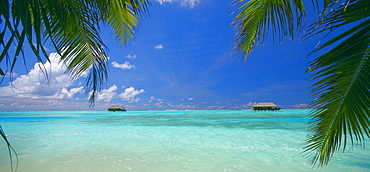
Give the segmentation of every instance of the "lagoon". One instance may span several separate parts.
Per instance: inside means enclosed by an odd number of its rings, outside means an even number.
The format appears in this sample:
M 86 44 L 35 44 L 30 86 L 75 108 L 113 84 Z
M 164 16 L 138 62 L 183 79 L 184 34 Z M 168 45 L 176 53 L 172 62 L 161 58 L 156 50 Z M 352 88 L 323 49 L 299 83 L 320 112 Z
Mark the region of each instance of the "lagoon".
M 302 153 L 302 145 L 309 133 L 308 116 L 309 110 L 303 109 L 296 110 L 264 111 L 241 110 L 207 111 L 136 111 L 118 112 L 96 111 L 61 111 L 19 112 L 0 112 L 0 123 L 18 154 L 19 158 L 18 172 L 42 172 L 57 171 L 66 172 L 76 171 L 80 172 L 121 171 L 151 172 L 176 171 L 206 172 L 211 171 L 285 171 L 333 171 L 337 172 L 346 171 L 370 171 L 370 150 L 356 145 L 347 147 L 346 151 L 336 153 L 329 165 L 322 168 L 311 167 Z M 0 171 L 10 171 L 10 164 L 6 146 L 4 141 L 0 141 Z

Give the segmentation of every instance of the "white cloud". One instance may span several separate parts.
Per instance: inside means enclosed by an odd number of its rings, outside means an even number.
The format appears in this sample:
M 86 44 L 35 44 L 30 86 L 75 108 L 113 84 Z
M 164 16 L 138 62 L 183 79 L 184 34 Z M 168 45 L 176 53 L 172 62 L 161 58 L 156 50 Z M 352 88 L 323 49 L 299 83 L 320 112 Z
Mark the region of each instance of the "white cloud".
M 2 77 L 9 78 L 14 78 L 18 77 L 18 74 L 13 72 L 11 73 L 5 73 L 5 76 L 0 76 L 2 79 Z
M 179 4 L 183 7 L 187 7 L 192 9 L 193 8 L 198 4 L 199 4 L 201 0 L 157 0 L 156 1 L 160 3 L 158 4 L 164 5 L 166 3 L 172 3 L 176 2 L 177 3 L 181 3 Z
M 155 98 L 154 96 L 151 96 L 149 101 L 147 102 L 151 102 L 156 99 Z
M 161 44 L 154 46 L 154 49 L 163 49 L 165 47 Z
M 125 56 L 127 58 L 132 59 L 136 59 L 136 55 L 127 54 L 129 55 Z
M 133 102 L 138 102 L 139 98 L 134 98 L 139 94 L 143 93 L 146 91 L 143 89 L 139 90 L 135 90 L 135 88 L 133 87 L 128 87 L 130 88 L 126 88 L 122 93 L 118 95 L 119 97 L 126 101 Z
M 308 108 L 309 106 L 309 104 L 299 103 L 301 104 L 298 104 L 294 105 L 294 108 Z
M 97 101 L 99 101 L 110 102 L 117 94 L 116 89 L 117 91 L 117 87 L 118 86 L 115 85 L 111 86 L 111 87 L 107 89 L 103 89 L 98 95 L 97 97 Z
M 118 88 L 115 84 L 107 89 L 103 89 L 97 96 L 97 101 L 109 102 L 113 99 L 118 97 L 121 98 L 126 101 L 131 102 L 138 102 L 140 98 L 136 98 L 137 95 L 145 92 L 144 89 L 139 90 L 135 90 L 135 88 L 133 87 L 126 88 L 121 94 L 117 95 L 118 94 L 117 92 Z
M 135 65 L 131 65 L 130 62 L 126 61 L 125 63 L 121 64 L 120 64 L 115 61 L 114 60 L 111 64 L 114 66 L 112 67 L 118 68 L 125 69 L 123 70 L 128 69 L 132 69 L 136 67 Z
M 38 99 L 62 99 L 71 98 L 77 93 L 82 92 L 83 87 L 72 88 L 69 90 L 66 88 L 72 86 L 73 82 L 74 82 L 69 75 L 65 74 L 66 69 L 66 65 L 60 62 L 60 56 L 56 53 L 51 53 L 49 57 L 50 61 L 43 64 L 41 62 L 37 62 L 27 75 L 21 75 L 18 77 L 10 84 L 8 86 L 0 87 L 1 96 L 4 97 L 29 98 Z
M 172 3 L 174 1 L 172 0 L 155 0 L 160 3 L 159 4 L 163 5 L 165 3 Z
M 192 9 L 193 8 L 198 4 L 199 4 L 201 0 L 181 0 L 181 6 L 183 6 L 188 7 Z
M 195 100 L 193 99 L 195 98 L 192 97 L 188 98 L 188 100 Z
M 250 107 L 258 103 L 256 102 L 250 102 L 245 105 L 248 107 Z
M 56 99 L 68 99 L 73 98 L 73 95 L 77 93 L 82 93 L 84 87 L 80 86 L 81 87 L 71 88 L 69 92 L 66 88 L 62 88 L 59 93 L 49 97 L 47 98 Z
M 89 105 L 86 101 L 80 102 L 75 101 L 71 100 L 51 100 L 33 99 L 29 99 L 7 98 L 0 98 L 0 111 L 15 111 L 13 110 L 21 111 L 46 110 L 90 110 Z M 101 103 L 96 103 L 95 110 L 106 110 L 107 105 L 103 105 L 102 107 Z

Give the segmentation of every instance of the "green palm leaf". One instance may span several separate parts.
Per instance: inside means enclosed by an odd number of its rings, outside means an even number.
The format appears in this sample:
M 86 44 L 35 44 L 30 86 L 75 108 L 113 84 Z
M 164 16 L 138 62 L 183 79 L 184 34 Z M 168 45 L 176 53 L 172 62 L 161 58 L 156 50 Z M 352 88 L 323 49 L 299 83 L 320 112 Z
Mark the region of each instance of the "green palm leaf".
M 302 0 L 251 0 L 247 2 L 243 0 L 235 0 L 233 6 L 239 6 L 235 12 L 238 12 L 232 24 L 237 32 L 237 37 L 235 41 L 236 45 L 234 49 L 234 53 L 240 56 L 244 56 L 244 60 L 246 60 L 252 49 L 265 41 L 270 29 L 272 30 L 273 37 L 279 36 L 279 40 L 293 39 L 295 32 L 301 30 L 304 22 L 305 12 L 304 4 Z
M 370 137 L 370 67 L 370 21 L 369 17 L 370 11 L 367 9 L 370 5 L 368 0 L 356 0 L 341 6 L 329 13 L 324 15 L 322 20 L 312 26 L 311 31 L 317 29 L 316 33 L 320 33 L 328 30 L 332 30 L 350 24 L 358 23 L 348 30 L 330 40 L 318 48 L 315 52 L 330 46 L 335 45 L 331 50 L 320 56 L 311 62 L 308 72 L 313 73 L 311 80 L 318 80 L 313 86 L 313 94 L 316 98 L 312 105 L 315 109 L 311 113 L 313 128 L 314 133 L 308 139 L 305 146 L 305 152 L 312 164 L 327 165 L 334 153 L 340 149 L 343 144 L 343 151 L 349 141 L 353 146 L 354 141 L 358 141 L 364 147 L 364 140 Z
M 312 87 L 312 95 L 317 98 L 311 103 L 314 109 L 311 113 L 312 120 L 311 122 L 314 133 L 309 138 L 305 146 L 305 152 L 313 165 L 317 163 L 321 166 L 328 163 L 333 154 L 340 149 L 343 144 L 343 151 L 348 142 L 353 143 L 355 140 L 364 145 L 364 139 L 369 138 L 370 84 L 370 64 L 369 60 L 370 48 L 370 26 L 369 13 L 370 1 L 366 0 L 346 0 L 342 1 L 324 0 L 322 5 L 323 9 L 319 20 L 310 27 L 308 36 L 314 35 L 328 31 L 336 30 L 337 28 L 349 25 L 353 27 L 328 41 L 324 44 L 316 49 L 312 53 L 328 48 L 335 47 L 323 55 L 315 59 L 308 68 L 308 72 L 313 73 L 311 80 L 318 80 Z M 242 0 L 234 0 L 234 6 L 239 6 L 236 11 L 240 13 L 236 15 L 233 25 L 237 31 L 237 35 L 235 51 L 238 55 L 244 55 L 246 60 L 249 54 L 254 47 L 263 43 L 268 35 L 268 31 L 272 28 L 273 38 L 277 35 L 282 39 L 293 38 L 295 30 L 299 30 L 302 25 L 305 13 L 302 1 L 266 0 L 253 0 L 246 2 Z M 311 0 L 318 10 L 320 6 L 317 0 Z
M 11 145 L 8 139 L 7 138 L 5 133 L 3 129 L 0 124 L 0 135 L 1 137 L 6 143 L 9 155 L 10 161 L 11 171 L 14 172 L 12 171 L 17 171 L 18 165 L 18 155 L 17 153 Z M 13 153 L 14 153 L 16 160 L 15 168 L 14 169 L 13 160 Z
M 8 71 L 11 73 L 20 53 L 24 59 L 23 50 L 24 43 L 26 42 L 40 61 L 49 60 L 43 44 L 50 42 L 61 56 L 61 62 L 66 64 L 68 67 L 66 72 L 76 79 L 85 72 L 89 72 L 86 82 L 85 92 L 90 96 L 90 102 L 93 106 L 95 96 L 102 88 L 108 75 L 106 61 L 108 60 L 106 52 L 107 48 L 100 37 L 100 25 L 106 23 L 113 29 L 115 36 L 119 39 L 121 44 L 127 43 L 134 37 L 140 17 L 147 12 L 148 0 L 116 0 L 112 1 L 98 0 L 66 0 L 62 1 L 50 0 L 14 0 L 10 1 L 1 1 L 0 10 L 1 22 L 5 24 L 0 33 L 0 45 L 3 49 L 0 55 L 0 63 L 5 59 L 9 65 L 9 70 L 0 70 L 2 76 Z M 12 56 L 8 53 L 12 43 L 16 45 L 16 51 Z

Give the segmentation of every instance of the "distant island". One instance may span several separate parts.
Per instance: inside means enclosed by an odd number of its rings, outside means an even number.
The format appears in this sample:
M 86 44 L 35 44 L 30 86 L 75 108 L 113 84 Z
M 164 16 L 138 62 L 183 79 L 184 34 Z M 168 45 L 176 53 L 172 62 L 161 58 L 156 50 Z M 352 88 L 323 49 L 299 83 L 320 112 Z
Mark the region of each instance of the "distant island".
M 114 111 L 112 112 L 119 111 L 128 111 L 122 106 L 110 106 L 109 108 L 108 106 L 108 111 Z

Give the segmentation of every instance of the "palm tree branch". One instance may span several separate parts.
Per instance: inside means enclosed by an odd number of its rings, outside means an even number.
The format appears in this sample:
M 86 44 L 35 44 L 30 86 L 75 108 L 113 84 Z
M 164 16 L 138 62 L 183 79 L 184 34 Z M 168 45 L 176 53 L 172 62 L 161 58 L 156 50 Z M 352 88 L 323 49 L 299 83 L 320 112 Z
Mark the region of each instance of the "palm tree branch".
M 115 0 L 109 3 L 111 3 L 108 10 L 104 9 L 101 10 L 107 11 L 107 15 L 103 15 L 103 17 L 106 17 L 106 22 L 110 24 L 114 31 L 116 36 L 122 45 L 123 44 L 129 42 L 134 36 L 136 32 L 138 21 L 141 16 L 146 13 L 147 6 L 147 2 L 146 1 L 142 1 L 142 3 L 122 0 Z
M 17 171 L 18 167 L 18 161 L 19 161 L 17 152 L 15 150 L 11 144 L 10 143 L 3 129 L 0 124 L 0 133 L 1 137 L 6 143 L 9 155 L 11 166 L 10 164 L 11 168 L 11 171 L 14 172 L 12 171 Z M 14 169 L 13 160 L 13 153 L 14 153 L 16 160 L 15 168 Z
M 232 25 L 237 32 L 237 38 L 233 41 L 236 45 L 234 49 L 234 53 L 239 56 L 244 56 L 244 60 L 246 60 L 252 49 L 257 46 L 263 44 L 268 35 L 270 29 L 272 29 L 273 38 L 277 37 L 283 41 L 294 38 L 295 32 L 300 31 L 303 25 L 305 16 L 304 3 L 300 0 L 252 0 L 243 4 L 244 0 L 235 0 L 233 6 L 239 6 L 235 12 L 239 12 L 234 19 Z
M 101 90 L 108 75 L 106 61 L 108 60 L 106 52 L 107 48 L 100 37 L 100 30 L 99 25 L 103 23 L 109 23 L 115 34 L 122 44 L 129 42 L 134 36 L 140 18 L 146 11 L 149 0 L 116 0 L 112 3 L 108 1 L 96 1 L 90 0 L 86 1 L 78 0 L 57 1 L 53 0 L 13 0 L 10 5 L 8 1 L 2 1 L 0 9 L 1 15 L 5 25 L 1 33 L 1 46 L 5 48 L 2 50 L 0 58 L 8 57 L 8 50 L 14 42 L 17 48 L 12 59 L 9 59 L 11 72 L 16 63 L 18 54 L 23 51 L 23 45 L 26 41 L 39 61 L 49 60 L 43 45 L 48 42 L 52 44 L 55 49 L 61 56 L 61 62 L 68 66 L 66 72 L 75 79 L 88 71 L 90 76 L 86 80 L 86 85 L 85 90 L 88 95 L 93 95 L 89 92 L 97 93 Z M 4 36 L 7 31 L 11 38 L 4 41 Z M 95 96 L 90 96 L 90 103 L 95 102 L 91 98 Z
M 370 132 L 369 128 L 370 124 L 369 118 L 370 110 L 370 90 L 369 86 L 370 80 L 370 61 L 369 57 L 370 51 L 370 24 L 369 20 L 366 20 L 322 45 L 319 49 L 325 48 L 336 43 L 340 40 L 346 39 L 323 55 L 315 59 L 311 64 L 308 72 L 316 71 L 310 79 L 315 80 L 320 79 L 313 86 L 313 95 L 318 98 L 312 104 L 315 108 L 311 114 L 314 133 L 306 142 L 305 151 L 312 164 L 318 163 L 319 166 L 326 165 L 329 161 L 334 153 L 343 145 L 343 150 L 345 149 L 348 135 L 353 146 L 354 139 L 362 144 L 365 138 L 370 136 Z M 336 10 L 337 15 L 342 15 L 346 12 L 337 12 Z M 340 21 L 337 25 L 344 25 Z M 334 24 L 333 27 L 338 27 Z

